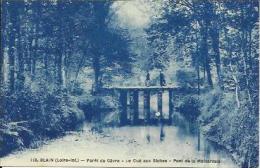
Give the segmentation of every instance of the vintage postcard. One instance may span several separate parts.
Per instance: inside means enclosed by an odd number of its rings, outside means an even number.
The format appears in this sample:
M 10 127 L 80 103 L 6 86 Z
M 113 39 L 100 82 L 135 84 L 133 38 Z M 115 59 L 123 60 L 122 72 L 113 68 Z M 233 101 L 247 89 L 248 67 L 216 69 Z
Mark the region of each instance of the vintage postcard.
M 75 166 L 98 167 L 170 167 L 225 168 L 259 168 L 259 0 L 77 0 L 1 0 L 0 115 L 0 167 L 71 167 Z

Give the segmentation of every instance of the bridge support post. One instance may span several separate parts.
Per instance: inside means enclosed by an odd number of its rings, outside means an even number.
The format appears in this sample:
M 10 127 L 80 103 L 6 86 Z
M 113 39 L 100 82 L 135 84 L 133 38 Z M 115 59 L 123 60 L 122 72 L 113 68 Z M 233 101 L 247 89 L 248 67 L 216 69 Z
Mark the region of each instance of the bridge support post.
M 146 124 L 150 122 L 150 91 L 148 90 L 146 91 L 144 91 L 144 105 L 145 119 L 144 119 Z
M 139 93 L 136 89 L 133 93 L 133 113 L 134 111 L 133 118 L 133 123 L 136 124 L 138 123 L 139 115 L 139 108 L 138 110 L 139 106 Z
M 173 95 L 173 90 L 170 89 L 169 92 L 169 117 L 168 122 L 169 120 L 169 125 L 173 124 L 172 123 L 172 117 L 174 110 Z
M 123 90 L 120 90 L 120 94 L 119 98 L 120 100 L 119 99 L 120 103 L 120 125 L 126 125 L 127 123 L 127 91 Z
M 158 111 L 160 114 L 160 121 L 162 122 L 163 117 L 162 104 L 162 91 L 159 91 L 157 95 L 157 101 Z

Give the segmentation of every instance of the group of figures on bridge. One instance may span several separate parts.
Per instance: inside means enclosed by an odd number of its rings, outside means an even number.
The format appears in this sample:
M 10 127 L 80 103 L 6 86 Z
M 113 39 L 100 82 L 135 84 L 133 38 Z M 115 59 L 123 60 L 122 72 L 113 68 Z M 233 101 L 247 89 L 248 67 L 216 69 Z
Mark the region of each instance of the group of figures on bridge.
M 160 72 L 159 78 L 160 80 L 160 86 L 166 86 L 166 83 L 165 76 L 161 70 Z M 151 79 L 149 71 L 147 71 L 145 83 L 145 86 L 149 87 L 151 84 Z

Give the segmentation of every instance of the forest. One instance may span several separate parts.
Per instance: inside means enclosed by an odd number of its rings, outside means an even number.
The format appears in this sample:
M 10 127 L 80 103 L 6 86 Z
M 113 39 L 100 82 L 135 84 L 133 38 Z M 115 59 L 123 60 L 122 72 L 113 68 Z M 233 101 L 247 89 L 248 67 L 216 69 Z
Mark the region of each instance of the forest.
M 41 140 L 54 138 L 64 135 L 65 131 L 74 130 L 85 121 L 95 122 L 101 106 L 115 107 L 115 103 L 111 97 L 99 96 L 94 93 L 101 88 L 107 86 L 143 86 L 146 72 L 150 71 L 152 84 L 157 85 L 159 71 L 163 71 L 168 85 L 174 85 L 186 88 L 197 88 L 197 94 L 189 98 L 185 96 L 179 104 L 179 109 L 189 110 L 191 115 L 194 106 L 198 107 L 199 114 L 196 119 L 200 124 L 203 133 L 211 140 L 222 146 L 230 153 L 237 164 L 243 167 L 258 167 L 259 125 L 259 72 L 259 2 L 255 0 L 224 1 L 204 0 L 168 0 L 164 1 L 148 0 L 137 0 L 133 2 L 139 5 L 135 18 L 131 17 L 131 8 L 127 9 L 125 2 L 104 0 L 100 1 L 84 0 L 1 0 L 1 9 L 0 106 L 0 156 L 4 156 L 15 150 L 35 146 Z

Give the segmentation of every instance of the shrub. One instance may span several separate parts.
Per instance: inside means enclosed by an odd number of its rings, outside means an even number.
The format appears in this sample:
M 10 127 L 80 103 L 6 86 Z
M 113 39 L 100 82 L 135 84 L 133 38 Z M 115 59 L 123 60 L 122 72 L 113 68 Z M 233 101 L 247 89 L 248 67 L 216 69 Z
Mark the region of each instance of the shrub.
M 5 122 L 0 122 L 0 142 L 1 146 L 0 151 L 0 155 L 4 155 L 15 149 L 18 149 L 24 147 L 29 147 L 31 143 L 38 139 L 41 139 L 45 137 L 52 138 L 62 135 L 65 131 L 74 129 L 83 122 L 84 118 L 84 113 L 77 106 L 77 99 L 69 95 L 65 92 L 57 91 L 50 93 L 41 91 L 37 92 L 33 92 L 30 90 L 24 89 L 23 91 L 11 94 L 6 92 L 4 95 L 3 107 L 4 111 L 3 116 Z
M 192 96 L 188 95 L 190 96 L 185 96 L 183 100 L 180 102 L 179 109 L 180 113 L 189 121 L 193 121 L 192 122 L 196 121 L 197 118 L 200 114 L 200 103 L 197 97 L 193 96 Z
M 117 101 L 115 101 L 113 97 L 109 96 L 93 96 L 90 98 L 84 99 L 79 102 L 78 107 L 84 111 L 85 115 L 87 120 L 92 121 L 97 120 L 101 120 L 101 118 L 106 118 L 105 116 L 109 114 L 111 112 L 116 111 L 118 104 L 117 106 Z
M 180 69 L 180 71 L 179 69 L 176 73 L 176 79 L 178 83 L 180 86 L 185 88 L 186 87 L 196 87 L 197 85 L 197 79 L 195 69 L 194 71 L 190 70 L 189 71 Z
M 28 127 L 28 123 L 26 122 L 10 122 L 8 123 L 2 120 L 1 119 L 0 130 L 0 156 L 2 156 L 7 154 L 11 151 L 18 148 L 18 149 L 24 147 L 29 147 L 32 137 L 33 136 L 32 131 L 27 128 Z
M 5 101 L 3 102 L 4 112 L 7 117 L 12 121 L 20 121 L 25 120 L 34 119 L 38 116 L 41 111 L 41 95 L 33 93 L 28 90 L 23 90 L 23 91 L 16 93 L 12 94 L 8 93 L 7 92 L 4 96 Z

